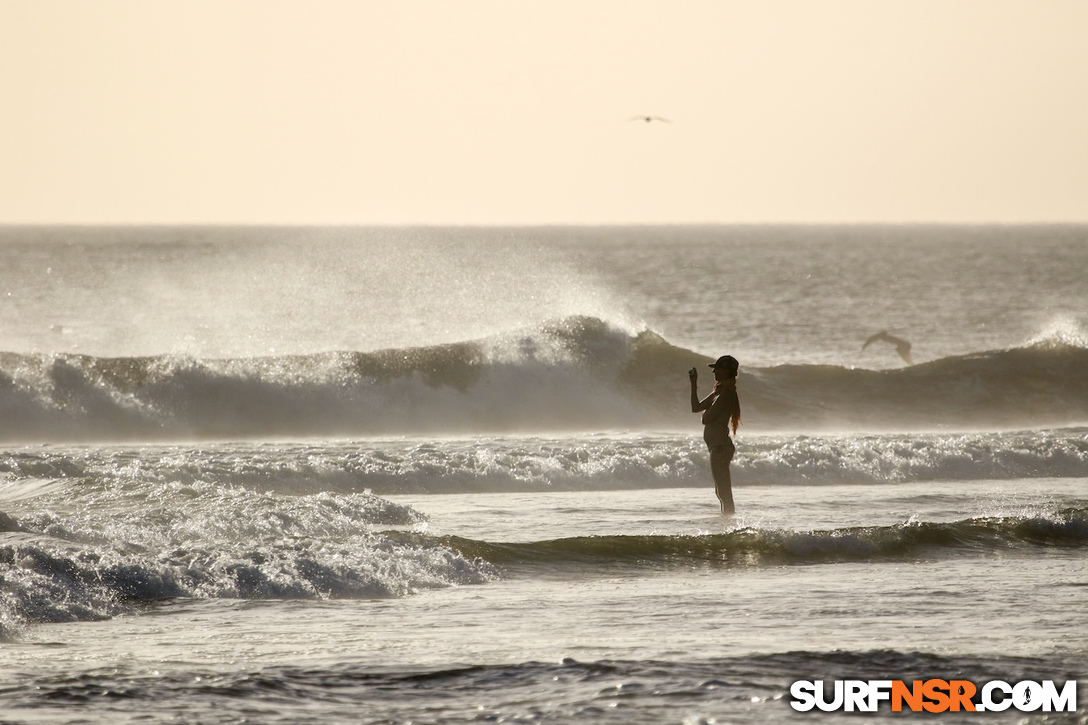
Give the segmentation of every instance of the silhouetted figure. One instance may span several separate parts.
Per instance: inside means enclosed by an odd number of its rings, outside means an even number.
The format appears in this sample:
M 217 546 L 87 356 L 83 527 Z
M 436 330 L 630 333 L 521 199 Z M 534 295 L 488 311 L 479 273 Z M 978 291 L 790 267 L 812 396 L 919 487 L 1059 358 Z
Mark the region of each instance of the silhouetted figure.
M 657 116 L 634 116 L 627 120 L 632 121 L 642 121 L 646 123 L 656 122 L 673 123 L 668 119 L 663 117 Z
M 739 368 L 738 360 L 727 354 L 708 366 L 713 369 L 716 383 L 713 390 L 706 398 L 699 400 L 697 392 L 697 369 L 693 367 L 688 371 L 691 387 L 691 408 L 693 413 L 703 412 L 701 420 L 704 426 L 704 440 L 709 447 L 711 468 L 716 494 L 720 502 L 723 514 L 733 514 L 735 510 L 731 489 L 731 477 L 729 467 L 736 450 L 729 433 L 730 425 L 735 436 L 741 415 L 739 400 L 736 390 L 736 380 Z
M 887 342 L 894 345 L 901 358 L 905 360 L 908 365 L 913 365 L 911 354 L 911 343 L 905 340 L 889 335 L 885 330 L 871 336 L 867 339 L 863 345 L 862 350 L 866 349 L 871 344 L 878 341 Z

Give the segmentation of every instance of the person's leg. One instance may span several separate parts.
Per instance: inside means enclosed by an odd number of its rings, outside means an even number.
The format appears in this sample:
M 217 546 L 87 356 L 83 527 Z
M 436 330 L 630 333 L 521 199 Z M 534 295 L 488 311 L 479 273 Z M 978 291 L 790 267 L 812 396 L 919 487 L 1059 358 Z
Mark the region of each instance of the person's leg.
M 734 514 L 735 510 L 731 489 L 730 463 L 735 453 L 735 448 L 731 445 L 717 446 L 710 451 L 710 457 L 711 469 L 715 484 L 715 492 L 720 501 L 723 514 Z

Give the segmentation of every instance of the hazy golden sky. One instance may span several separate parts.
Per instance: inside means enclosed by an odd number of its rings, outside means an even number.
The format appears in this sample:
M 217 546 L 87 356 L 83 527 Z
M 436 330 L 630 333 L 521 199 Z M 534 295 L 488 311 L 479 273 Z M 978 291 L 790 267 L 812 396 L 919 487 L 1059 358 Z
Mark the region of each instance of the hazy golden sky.
M 667 0 L 327 1 L 0 0 L 0 223 L 403 223 L 446 224 L 750 222 L 1088 222 L 1088 2 L 1032 0 L 762 0 L 698 2 Z M 673 123 L 628 121 L 636 113 L 666 117 Z

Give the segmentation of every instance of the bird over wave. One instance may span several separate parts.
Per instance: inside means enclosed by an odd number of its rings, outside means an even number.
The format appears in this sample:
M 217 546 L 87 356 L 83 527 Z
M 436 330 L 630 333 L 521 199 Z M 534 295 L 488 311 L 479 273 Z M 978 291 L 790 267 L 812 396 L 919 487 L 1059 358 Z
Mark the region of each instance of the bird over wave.
M 894 345 L 897 353 L 905 360 L 908 365 L 913 365 L 911 354 L 911 343 L 903 339 L 888 334 L 887 331 L 882 331 L 867 338 L 861 349 L 866 349 L 870 344 L 880 341 L 889 343 Z

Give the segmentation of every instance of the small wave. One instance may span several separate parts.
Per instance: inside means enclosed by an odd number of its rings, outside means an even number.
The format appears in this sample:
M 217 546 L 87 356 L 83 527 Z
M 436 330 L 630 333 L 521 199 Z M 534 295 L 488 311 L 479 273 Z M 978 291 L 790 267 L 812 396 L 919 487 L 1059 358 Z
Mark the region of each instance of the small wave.
M 596 318 L 573 317 L 485 339 L 425 348 L 236 359 L 200 359 L 171 357 L 98 358 L 89 356 L 0 354 L 0 441 L 26 441 L 227 439 L 606 430 L 665 430 L 695 426 L 689 411 L 686 369 L 707 362 L 705 356 L 675 346 L 651 331 L 633 333 Z M 1050 339 L 1021 348 L 953 357 L 900 369 L 880 371 L 816 365 L 793 365 L 765 368 L 742 367 L 740 386 L 746 428 L 754 431 L 852 429 L 879 431 L 943 427 L 1000 429 L 1071 425 L 1088 421 L 1088 349 L 1069 338 Z
M 478 557 L 499 566 L 516 569 L 616 566 L 743 566 L 804 565 L 943 557 L 970 554 L 994 554 L 1018 547 L 1088 547 L 1088 509 L 1067 509 L 1046 517 L 979 518 L 950 523 L 922 522 L 888 526 L 861 527 L 805 532 L 746 528 L 723 534 L 687 535 L 601 536 L 579 537 L 524 543 L 493 543 L 448 537 L 432 540 L 437 544 L 450 547 L 470 558 Z M 417 534 L 400 534 L 409 542 L 425 544 L 427 539 Z
M 109 708 L 111 712 L 145 711 L 152 704 L 162 710 L 183 710 L 199 721 L 236 721 L 251 718 L 254 704 L 275 697 L 275 708 L 266 715 L 269 722 L 311 721 L 316 701 L 331 721 L 406 722 L 418 719 L 424 697 L 428 722 L 604 722 L 627 723 L 704 722 L 691 712 L 713 712 L 739 722 L 783 722 L 795 719 L 788 704 L 790 683 L 818 675 L 825 680 L 850 679 L 926 680 L 930 678 L 1017 681 L 1028 679 L 1069 680 L 1083 669 L 1083 658 L 946 655 L 890 650 L 860 651 L 796 651 L 703 659 L 623 659 L 539 661 L 451 666 L 386 666 L 360 665 L 243 667 L 229 672 L 199 669 L 146 675 L 119 667 L 101 668 L 78 677 L 47 676 L 6 687 L 5 697 L 14 709 L 39 708 L 44 700 L 56 707 Z

